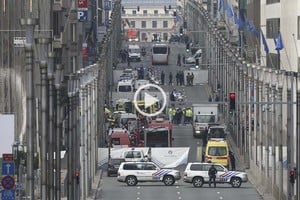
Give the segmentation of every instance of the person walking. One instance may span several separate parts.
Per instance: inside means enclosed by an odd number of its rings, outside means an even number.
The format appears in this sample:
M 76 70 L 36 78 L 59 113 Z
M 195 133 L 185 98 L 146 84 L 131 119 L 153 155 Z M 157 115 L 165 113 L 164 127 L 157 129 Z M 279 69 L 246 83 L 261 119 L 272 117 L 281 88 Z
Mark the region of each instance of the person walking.
M 235 171 L 236 167 L 235 166 L 235 157 L 233 152 L 231 151 L 229 151 L 229 155 L 231 166 L 231 170 L 234 171 Z
M 205 129 L 202 134 L 202 141 L 203 147 L 206 147 L 208 138 L 208 129 L 206 126 Z
M 164 85 L 165 81 L 165 74 L 163 70 L 161 73 L 161 84 Z
M 217 171 L 215 167 L 214 168 L 214 164 L 212 164 L 208 171 L 209 179 L 209 187 L 211 187 L 211 183 L 215 184 L 214 185 L 214 188 L 216 188 L 216 177 Z
M 192 71 L 190 78 L 190 83 L 192 87 L 193 85 L 194 75 Z
M 178 54 L 177 62 L 177 66 L 181 66 L 181 56 L 182 55 Z
M 180 82 L 180 75 L 178 71 L 176 74 L 176 85 L 178 86 Z
M 173 85 L 172 84 L 173 80 L 172 82 L 173 76 L 171 71 L 169 74 L 169 85 Z

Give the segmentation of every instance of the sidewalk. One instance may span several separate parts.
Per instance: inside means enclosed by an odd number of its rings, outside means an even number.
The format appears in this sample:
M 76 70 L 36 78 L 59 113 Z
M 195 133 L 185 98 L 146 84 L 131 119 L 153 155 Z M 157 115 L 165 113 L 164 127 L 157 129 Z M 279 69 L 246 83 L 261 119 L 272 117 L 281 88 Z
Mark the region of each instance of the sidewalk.
M 260 184 L 260 183 L 253 173 L 251 169 L 247 169 L 244 163 L 245 163 L 244 160 L 243 156 L 239 154 L 239 150 L 238 150 L 236 145 L 234 141 L 231 136 L 232 135 L 228 135 L 228 138 L 230 146 L 235 155 L 236 160 L 239 165 L 241 170 L 243 169 L 247 173 L 249 181 L 255 187 L 257 191 L 260 195 L 263 200 L 275 200 L 272 196 L 272 194 L 264 192 L 266 191 L 265 185 Z
M 92 186 L 91 193 L 87 199 L 88 200 L 93 200 L 100 199 L 101 197 L 101 186 L 102 182 L 101 184 L 102 174 L 103 174 L 102 170 L 98 170 L 94 178 L 94 183 L 93 181 Z

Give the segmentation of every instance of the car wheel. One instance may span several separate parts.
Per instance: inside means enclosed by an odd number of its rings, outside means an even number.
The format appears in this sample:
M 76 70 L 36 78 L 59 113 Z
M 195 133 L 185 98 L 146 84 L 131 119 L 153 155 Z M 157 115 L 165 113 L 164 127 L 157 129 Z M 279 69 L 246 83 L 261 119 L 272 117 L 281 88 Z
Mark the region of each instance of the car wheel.
M 137 184 L 137 180 L 135 176 L 129 176 L 126 178 L 126 182 L 128 186 L 135 186 Z
M 231 184 L 233 188 L 239 188 L 241 186 L 242 182 L 241 178 L 237 177 L 233 177 L 231 180 Z
M 204 181 L 202 177 L 197 177 L 193 178 L 193 186 L 196 187 L 202 187 L 204 183 Z
M 163 181 L 166 186 L 170 186 L 174 184 L 175 182 L 175 180 L 173 176 L 168 176 L 170 175 L 166 176 L 163 178 Z

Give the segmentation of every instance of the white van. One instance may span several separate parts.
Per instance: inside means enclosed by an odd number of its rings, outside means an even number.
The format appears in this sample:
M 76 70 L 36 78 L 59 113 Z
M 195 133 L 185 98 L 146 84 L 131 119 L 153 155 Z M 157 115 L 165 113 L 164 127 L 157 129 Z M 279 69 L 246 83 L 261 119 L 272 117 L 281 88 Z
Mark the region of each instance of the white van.
M 196 63 L 196 59 L 199 59 L 199 63 L 203 62 L 202 61 L 202 49 L 198 49 L 191 57 L 189 57 L 185 60 L 186 64 L 194 64 Z
M 132 61 L 141 61 L 141 50 L 140 46 L 135 44 L 136 45 L 129 45 L 128 48 L 128 56 L 131 62 Z
M 117 92 L 134 92 L 135 90 L 135 83 L 134 79 L 130 79 L 126 80 L 126 79 L 124 80 L 120 80 L 118 83 L 117 88 Z

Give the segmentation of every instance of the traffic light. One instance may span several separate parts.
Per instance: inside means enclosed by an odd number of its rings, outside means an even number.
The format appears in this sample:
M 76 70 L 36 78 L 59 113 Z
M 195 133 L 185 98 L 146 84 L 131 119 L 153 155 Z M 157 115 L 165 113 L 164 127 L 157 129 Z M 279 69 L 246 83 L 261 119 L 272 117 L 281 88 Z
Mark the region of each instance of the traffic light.
M 140 11 L 140 7 L 138 5 L 137 7 L 137 11 L 139 12 Z
M 169 9 L 171 9 L 171 5 L 169 5 Z
M 186 51 L 189 52 L 190 48 L 190 43 L 187 43 L 186 46 Z
M 167 6 L 164 6 L 164 10 L 166 13 L 167 9 Z
M 79 184 L 80 182 L 80 175 L 79 171 L 76 171 L 75 175 L 76 179 L 76 183 Z
M 292 170 L 291 169 L 289 179 L 291 184 L 294 184 L 295 182 L 295 172 L 296 171 Z
M 184 28 L 180 27 L 180 35 L 183 35 L 183 29 Z
M 175 10 L 173 13 L 173 16 L 177 16 L 177 12 Z
M 235 110 L 235 106 L 236 102 L 235 100 L 236 96 L 235 93 L 230 93 L 229 96 L 229 106 L 230 110 Z

